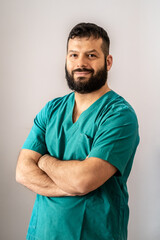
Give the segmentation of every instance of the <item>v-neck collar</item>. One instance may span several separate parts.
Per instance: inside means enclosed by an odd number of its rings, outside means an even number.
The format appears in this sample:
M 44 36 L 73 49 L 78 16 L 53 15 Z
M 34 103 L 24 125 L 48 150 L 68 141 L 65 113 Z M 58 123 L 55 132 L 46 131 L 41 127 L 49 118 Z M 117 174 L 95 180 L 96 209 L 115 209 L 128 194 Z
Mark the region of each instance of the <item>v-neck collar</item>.
M 80 119 L 84 118 L 89 114 L 96 108 L 98 103 L 107 95 L 109 95 L 114 91 L 112 90 L 109 91 L 104 94 L 94 102 L 85 110 L 82 112 L 76 122 L 73 122 L 73 112 L 75 104 L 75 94 L 73 91 L 72 96 L 71 112 L 71 121 L 73 125 L 77 125 L 79 123 Z

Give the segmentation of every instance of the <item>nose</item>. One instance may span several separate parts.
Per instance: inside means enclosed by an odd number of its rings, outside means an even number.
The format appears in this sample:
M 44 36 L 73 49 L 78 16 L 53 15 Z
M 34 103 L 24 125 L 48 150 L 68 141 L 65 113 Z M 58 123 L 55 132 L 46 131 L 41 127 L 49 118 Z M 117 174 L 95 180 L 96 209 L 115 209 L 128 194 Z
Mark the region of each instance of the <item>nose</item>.
M 77 68 L 85 68 L 83 67 L 87 68 L 88 67 L 88 63 L 86 58 L 83 56 L 79 56 L 79 58 L 77 60 Z

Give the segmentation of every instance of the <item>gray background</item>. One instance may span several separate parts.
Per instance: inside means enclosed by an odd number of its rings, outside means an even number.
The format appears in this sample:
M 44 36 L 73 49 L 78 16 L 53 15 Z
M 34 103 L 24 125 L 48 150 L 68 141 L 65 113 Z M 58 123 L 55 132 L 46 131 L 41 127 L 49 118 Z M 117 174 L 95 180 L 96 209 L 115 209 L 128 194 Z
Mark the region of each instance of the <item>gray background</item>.
M 69 93 L 64 76 L 64 69 L 67 37 L 70 30 L 74 25 L 82 21 L 97 23 L 107 30 L 111 39 L 111 53 L 114 59 L 114 63 L 109 75 L 109 84 L 111 88 L 128 100 L 135 109 L 139 120 L 141 141 L 136 154 L 132 172 L 128 183 L 130 198 L 129 240 L 160 240 L 160 186 L 159 188 L 160 130 L 159 124 L 160 118 L 160 69 L 159 65 L 160 47 L 160 0 L 150 0 L 101 0 L 97 1 L 91 0 L 71 1 L 37 0 L 0 0 L 0 90 L 1 118 L 0 131 L 1 135 L 0 144 L 1 167 L 0 182 L 0 240 L 24 240 L 26 234 L 35 197 L 35 194 L 15 182 L 15 170 L 17 158 L 22 145 L 30 130 L 35 116 L 48 101 L 56 97 Z

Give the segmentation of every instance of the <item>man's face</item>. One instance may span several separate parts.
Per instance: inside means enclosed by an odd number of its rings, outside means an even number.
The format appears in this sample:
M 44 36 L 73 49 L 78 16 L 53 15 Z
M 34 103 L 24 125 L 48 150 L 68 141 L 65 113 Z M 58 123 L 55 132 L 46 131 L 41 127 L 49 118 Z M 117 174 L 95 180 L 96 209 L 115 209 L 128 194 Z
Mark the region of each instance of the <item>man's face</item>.
M 107 66 L 106 59 L 103 52 L 102 51 L 101 47 L 102 43 L 102 39 L 101 38 L 97 39 L 91 38 L 93 37 L 87 38 L 81 38 L 75 37 L 77 38 L 71 39 L 69 40 L 68 45 L 68 51 L 66 59 L 66 63 L 65 67 L 66 75 L 67 82 L 70 89 L 74 90 L 79 93 L 89 93 L 95 91 L 99 89 L 104 85 L 105 85 L 107 78 Z

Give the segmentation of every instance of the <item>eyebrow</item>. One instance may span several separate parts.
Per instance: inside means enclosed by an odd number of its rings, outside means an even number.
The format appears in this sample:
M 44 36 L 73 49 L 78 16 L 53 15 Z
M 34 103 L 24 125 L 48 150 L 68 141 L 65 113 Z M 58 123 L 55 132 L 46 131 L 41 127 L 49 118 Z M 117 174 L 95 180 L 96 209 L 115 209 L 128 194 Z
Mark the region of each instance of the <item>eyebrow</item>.
M 73 50 L 69 50 L 68 53 L 73 52 L 77 52 L 79 51 Z
M 93 50 L 86 51 L 86 53 L 93 53 L 94 52 L 99 55 L 99 54 L 96 49 L 91 49 Z M 69 52 L 67 53 L 74 52 L 79 52 L 75 50 L 69 50 Z
M 100 54 L 96 51 L 98 50 L 93 49 L 89 51 L 86 52 L 88 53 L 90 53 L 94 52 L 98 54 Z

